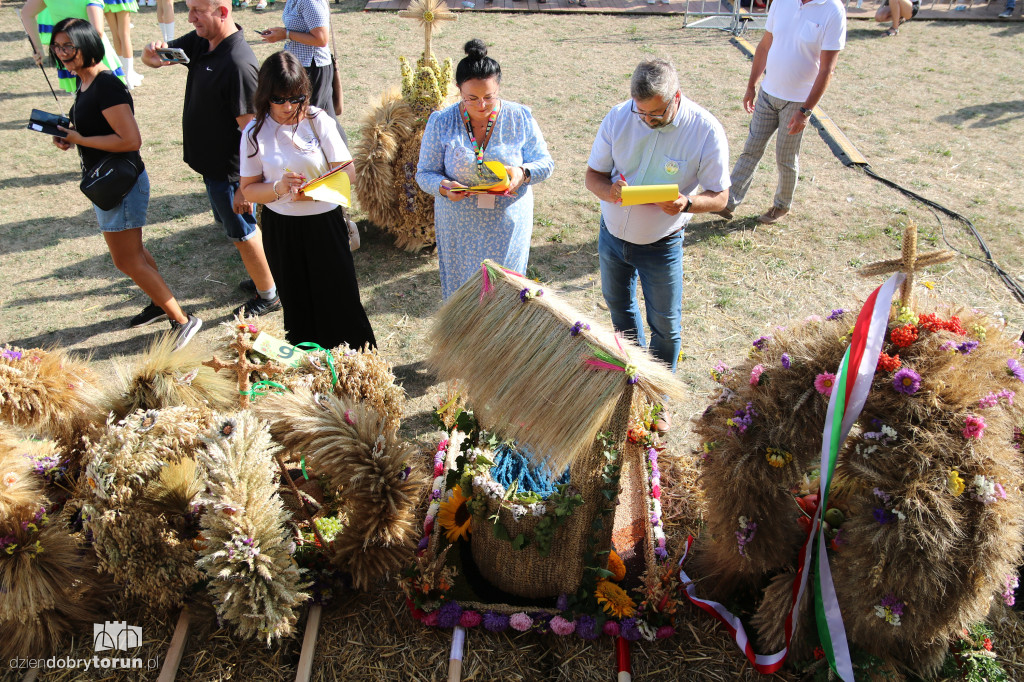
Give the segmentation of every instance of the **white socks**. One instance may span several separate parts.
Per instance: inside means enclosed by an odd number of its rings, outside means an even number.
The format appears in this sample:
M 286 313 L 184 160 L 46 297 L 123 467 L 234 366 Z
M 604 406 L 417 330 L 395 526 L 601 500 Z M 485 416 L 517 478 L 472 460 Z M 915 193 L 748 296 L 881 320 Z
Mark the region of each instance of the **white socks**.
M 134 57 L 122 57 L 121 59 L 129 87 L 133 88 L 142 84 L 143 77 L 134 70 Z
M 158 23 L 159 27 L 162 34 L 162 38 L 164 42 L 169 42 L 174 39 L 174 21 L 166 23 Z

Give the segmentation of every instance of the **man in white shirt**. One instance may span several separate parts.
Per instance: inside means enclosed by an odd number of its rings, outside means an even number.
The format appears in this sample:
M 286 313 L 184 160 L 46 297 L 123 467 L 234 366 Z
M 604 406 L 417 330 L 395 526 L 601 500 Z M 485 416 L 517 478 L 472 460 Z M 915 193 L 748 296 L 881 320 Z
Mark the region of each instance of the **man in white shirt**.
M 846 44 L 846 12 L 840 0 L 774 0 L 769 10 L 765 32 L 756 49 L 743 102 L 745 110 L 753 115 L 744 149 L 733 170 L 731 194 L 726 209 L 717 213 L 730 220 L 736 207 L 742 202 L 767 144 L 777 130 L 776 155 L 778 183 L 772 207 L 758 218 L 760 223 L 772 224 L 789 212 L 798 178 L 798 154 L 803 132 L 810 115 L 827 88 L 840 51 Z M 757 84 L 763 73 L 764 79 L 757 93 Z
M 729 196 L 728 146 L 723 127 L 709 112 L 681 95 L 676 70 L 668 60 L 654 59 L 640 63 L 631 79 L 631 99 L 616 105 L 602 121 L 590 155 L 585 179 L 586 187 L 602 201 L 599 248 L 602 288 L 616 330 L 647 346 L 635 290 L 638 276 L 643 289 L 651 335 L 650 354 L 675 369 L 681 345 L 682 250 L 685 227 L 694 213 L 722 211 Z M 672 184 L 679 186 L 676 200 L 624 207 L 620 203 L 622 186 Z

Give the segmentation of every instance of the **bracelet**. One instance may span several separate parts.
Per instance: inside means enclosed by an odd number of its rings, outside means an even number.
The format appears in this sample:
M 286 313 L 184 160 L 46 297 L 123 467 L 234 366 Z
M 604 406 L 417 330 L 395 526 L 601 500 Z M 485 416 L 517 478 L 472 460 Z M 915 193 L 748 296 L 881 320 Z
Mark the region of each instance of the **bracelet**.
M 282 198 L 282 195 L 277 191 L 276 186 L 280 180 L 275 182 L 272 185 L 272 190 L 275 194 L 278 200 Z

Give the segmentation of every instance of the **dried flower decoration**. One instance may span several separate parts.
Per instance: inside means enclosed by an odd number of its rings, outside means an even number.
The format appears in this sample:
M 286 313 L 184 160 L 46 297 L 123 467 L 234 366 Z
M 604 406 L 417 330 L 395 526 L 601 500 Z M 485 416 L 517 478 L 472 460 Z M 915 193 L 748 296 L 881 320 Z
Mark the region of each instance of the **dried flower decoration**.
M 890 334 L 890 338 L 895 345 L 901 347 L 907 347 L 917 340 L 919 334 L 918 329 L 914 324 L 909 324 L 901 327 L 894 328 Z
M 844 309 L 841 308 L 837 309 L 833 309 L 827 317 L 826 320 L 835 320 L 843 316 L 847 311 Z
M 791 359 L 788 353 L 782 353 L 780 360 L 781 364 L 784 369 L 790 369 L 791 365 Z
M 984 418 L 980 416 L 968 415 L 965 419 L 965 425 L 962 431 L 963 438 L 972 439 L 981 440 L 986 424 Z
M 584 330 L 588 331 L 591 329 L 590 325 L 581 321 L 576 321 L 570 330 L 570 335 L 574 337 L 579 335 Z
M 836 376 L 832 373 L 821 373 L 816 376 L 814 383 L 814 387 L 821 395 L 830 396 L 835 382 Z
M 902 362 L 899 355 L 897 354 L 890 356 L 883 351 L 879 355 L 878 368 L 886 372 L 890 372 L 898 370 L 901 366 Z
M 1007 373 L 1018 380 L 1024 382 L 1024 367 L 1016 360 L 1012 358 L 1007 360 Z
M 750 520 L 745 516 L 740 516 L 738 520 L 739 525 L 739 529 L 736 533 L 738 547 L 738 551 L 741 556 L 746 556 L 744 547 L 753 540 L 756 534 L 757 525 L 754 521 Z
M 147 432 L 154 427 L 158 419 L 158 411 L 150 409 L 142 417 L 139 424 L 138 431 L 143 432 Z
M 752 343 L 753 348 L 757 350 L 763 350 L 772 337 L 763 335 L 754 341 Z
M 545 290 L 541 289 L 532 290 L 525 286 L 519 293 L 519 297 L 521 302 L 525 303 L 529 300 L 542 296 Z
M 1015 591 L 1019 586 L 1019 578 L 1015 575 L 1007 575 L 1005 582 L 1004 583 L 1004 589 L 1002 595 L 1003 600 L 1007 607 L 1011 607 L 1015 605 Z
M 956 470 L 950 470 L 947 480 L 947 490 L 955 497 L 962 495 L 965 490 L 966 485 L 964 480 Z
M 792 462 L 794 456 L 789 452 L 782 449 L 768 447 L 766 454 L 766 459 L 772 467 L 781 468 Z
M 223 438 L 229 438 L 234 434 L 237 427 L 237 420 L 234 418 L 228 418 L 222 422 L 217 431 L 218 435 Z
M 763 365 L 759 364 L 752 368 L 750 378 L 750 385 L 754 386 L 759 385 L 761 376 L 765 369 Z
M 882 599 L 881 604 L 875 606 L 875 610 L 876 616 L 895 627 L 902 625 L 900 619 L 904 612 L 906 605 L 904 602 L 897 600 L 893 594 L 889 593 Z
M 1002 485 L 993 479 L 980 474 L 973 477 L 971 485 L 972 489 L 971 494 L 972 498 L 987 505 L 1006 498 L 1006 494 Z
M 915 371 L 907 366 L 897 371 L 893 379 L 892 384 L 897 392 L 907 395 L 913 395 L 920 389 L 921 379 L 920 375 Z

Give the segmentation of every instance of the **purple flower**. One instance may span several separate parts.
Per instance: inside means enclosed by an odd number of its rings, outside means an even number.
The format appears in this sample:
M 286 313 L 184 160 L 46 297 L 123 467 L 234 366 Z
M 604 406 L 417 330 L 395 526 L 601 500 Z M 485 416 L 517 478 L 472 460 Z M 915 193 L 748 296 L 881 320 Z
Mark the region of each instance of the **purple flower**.
M 492 632 L 501 632 L 505 630 L 509 627 L 509 616 L 492 611 L 488 611 L 484 616 L 483 623 L 484 628 Z
M 436 500 L 440 498 L 441 496 L 441 491 L 438 489 L 434 489 L 431 493 L 431 498 L 432 500 Z
M 438 610 L 437 626 L 443 628 L 452 628 L 459 624 L 463 609 L 457 602 L 449 601 L 443 604 Z
M 947 341 L 940 345 L 939 350 L 944 351 L 953 350 L 956 345 L 954 341 Z
M 5 349 L 0 353 L 0 357 L 7 359 L 14 360 L 22 360 L 23 355 L 20 351 Z
M 748 402 L 746 407 L 735 411 L 733 418 L 727 420 L 727 424 L 731 432 L 736 433 L 743 433 L 752 424 L 753 418 L 759 415 L 754 409 L 752 403 Z
M 841 309 L 832 309 L 828 317 L 825 319 L 830 320 L 836 320 L 847 312 L 845 309 L 839 308 Z
M 781 363 L 784 369 L 790 369 L 791 365 L 791 361 L 790 356 L 786 353 L 781 354 Z
M 636 641 L 641 638 L 641 634 L 635 618 L 626 618 L 621 621 L 620 626 L 620 636 L 628 641 Z
M 1007 373 L 1024 383 L 1024 369 L 1018 361 L 1012 358 L 1007 360 Z
M 421 538 L 417 546 L 417 551 L 424 550 L 428 547 L 429 542 L 428 537 L 424 536 L 425 537 Z
M 596 628 L 596 621 L 591 615 L 579 615 L 576 620 L 576 634 L 581 638 L 585 640 L 596 640 L 600 635 Z
M 663 547 L 660 546 L 655 548 L 654 552 L 658 560 L 663 561 L 667 559 L 668 555 L 667 550 Z
M 568 598 L 565 593 L 561 593 L 556 600 L 556 609 L 563 612 L 568 609 Z
M 959 353 L 966 355 L 978 347 L 979 342 L 975 341 L 965 341 L 957 346 L 956 349 Z
M 576 321 L 573 325 L 570 331 L 571 336 L 577 336 L 584 330 L 588 331 L 591 329 L 590 325 L 581 321 Z
M 892 513 L 885 509 L 881 508 L 874 508 L 873 513 L 874 520 L 881 525 L 887 524 L 893 521 L 895 517 Z
M 762 350 L 767 343 L 767 342 L 771 340 L 772 336 L 761 336 L 751 343 L 753 347 L 758 350 Z
M 893 593 L 889 593 L 882 599 L 881 604 L 884 607 L 888 607 L 894 615 L 899 616 L 903 615 L 905 605 L 903 602 L 896 599 Z
M 908 367 L 902 367 L 895 375 L 892 381 L 893 386 L 896 391 L 907 395 L 911 395 L 915 393 L 920 389 L 921 379 L 920 375 L 916 372 Z
M 620 632 L 620 628 L 619 623 L 613 620 L 607 620 L 604 624 L 602 630 L 604 634 L 613 637 L 619 636 Z

